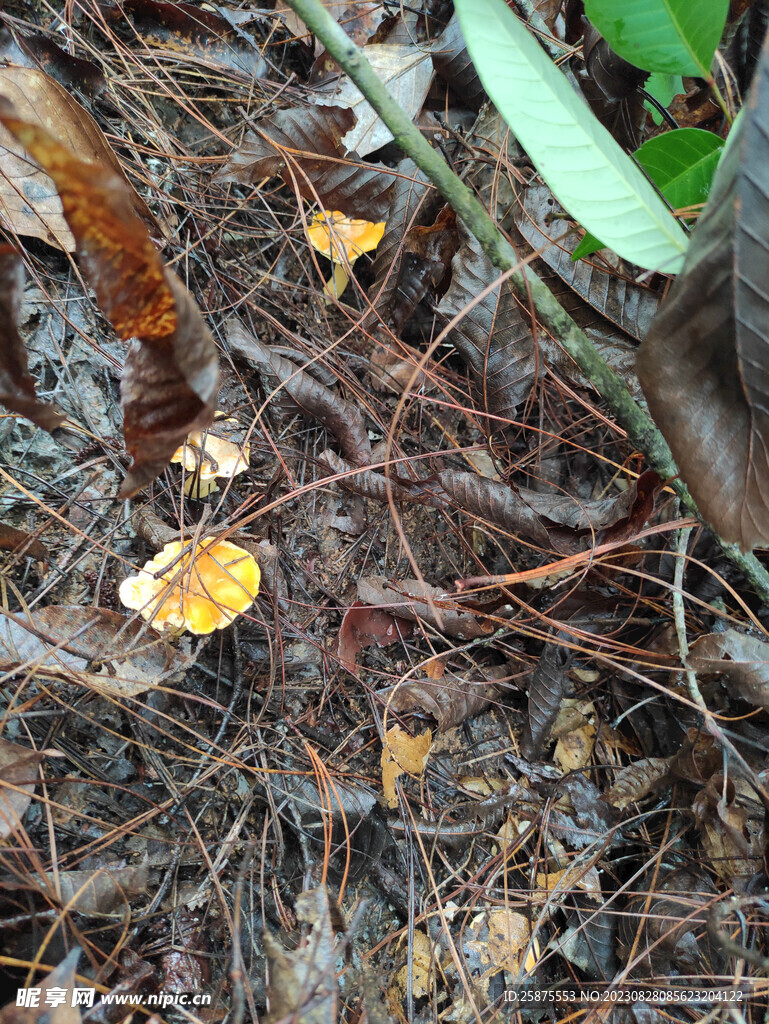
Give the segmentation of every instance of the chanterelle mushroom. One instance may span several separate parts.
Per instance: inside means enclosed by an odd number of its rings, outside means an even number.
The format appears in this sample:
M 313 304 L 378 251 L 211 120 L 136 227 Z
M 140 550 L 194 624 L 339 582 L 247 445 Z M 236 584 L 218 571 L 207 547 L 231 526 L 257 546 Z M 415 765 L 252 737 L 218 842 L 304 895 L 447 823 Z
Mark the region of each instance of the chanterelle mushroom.
M 376 249 L 383 236 L 385 228 L 385 222 L 376 223 L 347 217 L 339 211 L 324 211 L 315 215 L 308 231 L 308 236 L 313 247 L 333 262 L 333 276 L 325 285 L 325 292 L 336 297 L 342 294 L 349 281 L 348 267 L 362 254 Z
M 200 543 L 193 554 L 190 550 L 177 562 L 182 546 L 180 541 L 169 542 L 136 576 L 127 577 L 119 587 L 119 596 L 123 605 L 138 611 L 158 629 L 185 629 L 194 634 L 203 635 L 228 626 L 237 615 L 250 607 L 259 591 L 260 573 L 259 567 L 252 555 L 232 542 L 211 539 Z
M 218 489 L 216 478 L 233 478 L 248 469 L 250 456 L 250 447 L 248 443 L 242 445 L 225 437 L 233 425 L 238 426 L 236 419 L 225 418 L 226 414 L 217 411 L 215 423 L 206 431 L 196 431 L 189 433 L 183 445 L 171 456 L 170 463 L 182 463 L 187 473 L 183 490 L 188 496 L 203 497 Z

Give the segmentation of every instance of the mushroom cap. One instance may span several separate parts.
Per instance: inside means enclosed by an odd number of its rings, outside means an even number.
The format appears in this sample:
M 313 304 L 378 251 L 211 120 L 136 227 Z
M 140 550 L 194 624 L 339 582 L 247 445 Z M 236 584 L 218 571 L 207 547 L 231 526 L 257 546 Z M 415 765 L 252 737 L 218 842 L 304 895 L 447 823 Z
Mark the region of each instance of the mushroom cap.
M 211 539 L 198 545 L 193 556 L 190 551 L 179 561 L 171 565 L 183 549 L 180 541 L 168 543 L 139 573 L 124 580 L 119 589 L 120 600 L 124 606 L 138 611 L 158 629 L 185 629 L 197 635 L 205 635 L 229 625 L 237 615 L 250 607 L 259 591 L 260 573 L 259 567 L 252 555 L 232 542 Z M 156 580 L 155 573 L 162 573 Z
M 352 263 L 363 253 L 376 249 L 384 234 L 385 222 L 376 223 L 347 217 L 339 211 L 324 211 L 315 215 L 308 230 L 308 236 L 313 247 L 336 263 L 348 262 Z
M 227 432 L 227 424 L 237 425 L 236 419 L 218 419 L 208 431 L 195 431 L 190 433 L 171 458 L 169 462 L 182 464 L 188 473 L 193 473 L 201 481 L 209 481 L 217 477 L 232 478 L 248 469 L 250 456 L 250 444 L 241 445 L 220 435 Z M 201 493 L 207 493 L 207 489 L 201 488 Z

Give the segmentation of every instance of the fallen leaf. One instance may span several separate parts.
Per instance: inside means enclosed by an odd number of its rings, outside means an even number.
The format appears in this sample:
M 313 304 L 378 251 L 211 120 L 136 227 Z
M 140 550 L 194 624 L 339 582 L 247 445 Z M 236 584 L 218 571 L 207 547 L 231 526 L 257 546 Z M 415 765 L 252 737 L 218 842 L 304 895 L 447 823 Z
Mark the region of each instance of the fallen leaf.
M 0 402 L 12 411 L 26 417 L 43 429 L 51 431 L 61 424 L 64 418 L 52 405 L 41 401 L 36 397 L 35 383 L 28 370 L 26 351 L 18 329 L 18 323 L 23 291 L 23 266 L 20 255 L 10 246 L 0 246 Z
M 38 775 L 37 769 L 44 757 L 43 753 L 0 738 L 0 840 L 7 838 L 20 828 L 22 819 L 30 804 Z
M 386 87 L 391 97 L 411 119 L 420 111 L 427 95 L 434 73 L 429 49 L 421 49 L 412 43 L 407 44 L 375 43 L 365 47 L 366 59 Z M 394 136 L 351 79 L 345 76 L 337 84 L 317 92 L 316 101 L 322 104 L 332 104 L 354 111 L 356 124 L 344 134 L 343 142 L 348 152 L 354 151 L 361 157 L 366 156 L 392 140 Z
M 0 549 L 17 552 L 40 561 L 48 561 L 49 556 L 46 547 L 28 531 L 18 529 L 5 523 L 0 522 Z M 3 258 L 0 253 L 0 260 Z
M 411 634 L 413 623 L 390 614 L 382 609 L 365 605 L 357 600 L 348 609 L 344 615 L 337 640 L 337 650 L 340 660 L 347 671 L 354 674 L 357 670 L 357 656 L 364 649 L 374 645 L 381 647 L 403 640 Z
M 695 671 L 708 674 L 723 674 L 733 683 L 741 697 L 753 704 L 769 710 L 769 642 L 740 632 L 733 627 L 721 633 L 713 633 L 701 637 L 692 644 L 689 657 L 689 665 Z
M 123 186 L 124 202 L 145 224 L 159 233 L 157 224 L 148 207 L 126 180 L 119 162 L 95 120 L 74 98 L 67 89 L 41 70 L 8 65 L 0 68 L 0 94 L 11 103 L 18 119 L 43 128 L 76 157 L 88 163 L 97 163 L 109 168 Z M 61 199 L 48 173 L 32 165 L 19 143 L 5 127 L 0 127 L 0 221 L 18 234 L 40 238 L 55 247 L 71 252 L 76 249 L 76 242 L 62 209 Z
M 438 732 L 445 732 L 469 718 L 484 711 L 500 690 L 499 681 L 510 677 L 509 669 L 501 666 L 488 666 L 459 674 L 443 670 L 438 678 L 412 679 L 403 684 L 398 685 L 388 703 L 393 710 L 401 713 L 414 712 L 430 715 L 435 719 Z
M 81 954 L 80 948 L 75 946 L 54 970 L 36 980 L 34 987 L 40 990 L 37 1005 L 21 1008 L 10 1002 L 0 1010 L 0 1024 L 81 1024 L 82 1018 L 79 1006 L 70 1005 L 71 1000 L 66 997 L 76 989 L 76 967 Z M 61 1001 L 59 997 L 60 992 L 65 992 L 65 998 Z
M 80 268 L 119 336 L 125 340 L 138 338 L 129 351 L 121 387 L 126 445 L 133 461 L 119 494 L 127 498 L 155 478 L 190 432 L 207 427 L 213 421 L 218 380 L 218 360 L 216 347 L 191 296 L 177 278 L 166 269 L 134 207 L 128 185 L 108 165 L 83 162 L 40 126 L 20 120 L 3 105 L 0 120 L 47 171 L 59 191 L 65 218 L 76 239 Z
M 398 799 L 395 787 L 395 782 L 399 776 L 405 773 L 418 777 L 424 773 L 432 742 L 432 735 L 430 729 L 413 737 L 396 725 L 387 731 L 381 757 L 383 788 L 388 807 L 394 810 L 398 805 Z

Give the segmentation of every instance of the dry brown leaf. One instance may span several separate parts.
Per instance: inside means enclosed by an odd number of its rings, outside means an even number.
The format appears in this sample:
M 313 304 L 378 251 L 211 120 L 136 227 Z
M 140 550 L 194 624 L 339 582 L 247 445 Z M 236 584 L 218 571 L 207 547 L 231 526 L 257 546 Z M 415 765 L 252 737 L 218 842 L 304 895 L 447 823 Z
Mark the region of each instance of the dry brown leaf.
M 459 674 L 443 670 L 442 665 L 439 677 L 418 680 L 414 679 L 397 686 L 388 704 L 393 710 L 403 713 L 413 711 L 430 715 L 436 720 L 438 732 L 445 732 L 469 718 L 484 711 L 499 691 L 497 680 L 509 678 L 509 670 L 501 666 L 490 666 Z M 428 665 L 440 664 L 440 659 L 433 659 Z
M 632 803 L 642 799 L 651 792 L 667 778 L 670 770 L 669 758 L 645 758 L 634 762 L 618 771 L 613 784 L 602 797 L 618 810 L 623 810 Z
M 349 608 L 344 615 L 337 640 L 337 652 L 342 663 L 347 671 L 354 674 L 357 669 L 357 656 L 364 649 L 374 645 L 381 647 L 403 640 L 411 634 L 414 623 L 390 614 L 383 609 L 365 605 L 357 600 Z
M 424 773 L 432 742 L 432 735 L 430 730 L 413 737 L 396 725 L 387 731 L 381 757 L 383 787 L 388 807 L 394 809 L 399 805 L 395 784 L 396 779 L 404 773 L 419 777 Z
M 769 641 L 744 634 L 733 628 L 720 633 L 713 633 L 700 637 L 691 647 L 689 665 L 693 670 L 708 674 L 723 674 L 736 688 L 740 696 L 751 703 L 769 710 Z
M 27 531 L 18 529 L 0 521 L 0 549 L 21 553 L 29 557 L 42 561 L 47 561 L 49 556 L 44 544 Z
M 40 70 L 10 65 L 0 68 L 0 93 L 12 103 L 19 119 L 42 127 L 80 159 L 108 166 L 122 183 L 129 206 L 146 224 L 159 233 L 157 225 L 147 206 L 127 181 L 117 158 L 94 119 L 58 82 Z M 39 238 L 70 253 L 76 249 L 76 242 L 63 213 L 61 199 L 48 174 L 30 162 L 23 148 L 5 127 L 0 126 L 0 218 L 5 226 L 19 234 Z
M 5 839 L 18 829 L 31 801 L 36 782 L 39 777 L 37 769 L 45 754 L 0 738 L 0 839 Z
M 409 579 L 392 582 L 383 577 L 367 577 L 359 579 L 357 586 L 359 600 L 371 605 L 386 605 L 401 617 L 416 622 L 422 620 L 449 635 L 467 639 L 473 639 L 489 635 L 496 627 L 481 615 L 465 610 L 455 601 L 445 596 L 445 590 Z M 430 606 L 429 598 L 437 609 L 437 615 Z
M 0 1024 L 81 1024 L 82 1019 L 80 1007 L 70 1005 L 72 993 L 76 986 L 76 967 L 81 954 L 80 948 L 75 947 L 55 969 L 35 982 L 35 987 L 40 989 L 38 1005 L 29 1007 L 18 1007 L 13 1003 L 8 1004 L 0 1010 Z M 64 1000 L 60 1000 L 59 995 L 63 990 L 66 994 Z M 51 1001 L 47 1001 L 50 993 Z

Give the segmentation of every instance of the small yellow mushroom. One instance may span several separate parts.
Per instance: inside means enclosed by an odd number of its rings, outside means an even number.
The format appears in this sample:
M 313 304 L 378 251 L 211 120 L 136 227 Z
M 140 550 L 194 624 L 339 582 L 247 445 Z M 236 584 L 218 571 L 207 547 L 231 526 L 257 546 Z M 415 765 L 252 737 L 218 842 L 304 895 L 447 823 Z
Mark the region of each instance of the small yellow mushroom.
M 383 236 L 385 229 L 385 222 L 376 223 L 345 217 L 340 211 L 324 211 L 315 215 L 308 231 L 309 239 L 314 248 L 333 262 L 333 273 L 331 279 L 325 285 L 324 292 L 330 297 L 338 297 L 343 293 L 349 282 L 348 269 L 361 254 L 376 249 Z
M 260 575 L 259 566 L 251 554 L 231 542 L 210 539 L 197 546 L 193 556 L 190 550 L 177 562 L 183 546 L 179 541 L 169 543 L 136 575 L 124 579 L 119 589 L 120 602 L 126 607 L 138 611 L 158 629 L 186 630 L 197 635 L 205 635 L 229 625 L 237 615 L 250 607 L 259 591 Z
M 248 469 L 250 456 L 250 444 L 241 445 L 224 437 L 231 429 L 230 425 L 238 425 L 236 419 L 224 418 L 226 414 L 217 411 L 215 424 L 206 431 L 195 431 L 190 433 L 183 444 L 171 457 L 170 462 L 182 464 L 187 474 L 184 485 L 185 495 L 201 498 L 219 489 L 215 478 L 233 478 Z

